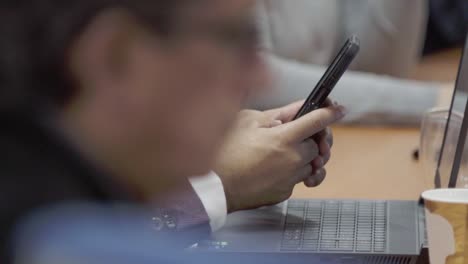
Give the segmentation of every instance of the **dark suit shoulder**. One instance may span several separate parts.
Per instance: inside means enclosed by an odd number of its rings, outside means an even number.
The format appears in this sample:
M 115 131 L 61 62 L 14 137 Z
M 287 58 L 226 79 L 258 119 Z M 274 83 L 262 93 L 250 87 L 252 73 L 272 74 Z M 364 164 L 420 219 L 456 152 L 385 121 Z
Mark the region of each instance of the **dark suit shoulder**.
M 21 116 L 7 116 L 0 114 L 0 212 L 0 247 L 0 260 L 7 259 L 10 252 L 12 233 L 17 223 L 34 211 L 60 203 L 68 201 L 98 201 L 105 200 L 106 196 L 100 186 L 93 170 L 89 169 L 81 159 L 73 151 L 68 149 L 56 135 L 42 126 L 34 120 Z

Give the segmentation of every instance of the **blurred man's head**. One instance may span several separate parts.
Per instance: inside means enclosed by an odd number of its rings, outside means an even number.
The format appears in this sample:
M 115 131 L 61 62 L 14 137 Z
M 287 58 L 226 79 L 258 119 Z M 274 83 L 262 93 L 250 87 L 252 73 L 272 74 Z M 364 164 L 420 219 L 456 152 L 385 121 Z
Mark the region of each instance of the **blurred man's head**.
M 175 176 L 179 177 L 206 172 L 210 167 L 218 146 L 249 89 L 262 85 L 263 68 L 256 51 L 256 32 L 251 16 L 252 0 L 45 0 L 13 1 L 5 3 L 0 31 L 3 35 L 0 41 L 0 84 L 3 88 L 1 95 L 8 105 L 2 103 L 4 108 L 53 109 L 62 125 L 84 151 L 110 170 L 125 177 L 135 176 L 133 184 L 141 184 L 145 177 L 150 185 L 152 181 L 148 177 Z

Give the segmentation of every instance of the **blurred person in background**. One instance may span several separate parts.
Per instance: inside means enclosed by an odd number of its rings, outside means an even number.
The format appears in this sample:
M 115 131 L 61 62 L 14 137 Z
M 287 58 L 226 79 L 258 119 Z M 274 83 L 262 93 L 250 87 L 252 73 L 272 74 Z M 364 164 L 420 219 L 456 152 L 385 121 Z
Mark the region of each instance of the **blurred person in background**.
M 350 35 L 355 34 L 361 39 L 361 51 L 350 68 L 354 70 L 346 73 L 333 92 L 331 96 L 350 108 L 350 114 L 342 121 L 353 124 L 418 125 L 424 112 L 435 105 L 443 84 L 415 81 L 405 79 L 419 62 L 424 44 L 430 2 L 426 0 L 358 0 L 354 1 L 340 0 L 301 0 L 293 1 L 271 0 L 259 0 L 257 13 L 263 39 L 263 50 L 273 72 L 273 91 L 264 96 L 251 98 L 251 106 L 258 109 L 276 107 L 290 101 L 307 96 L 323 74 L 340 47 Z M 451 1 L 439 1 L 450 5 Z
M 67 254 L 81 263 L 88 257 L 96 256 L 98 260 L 112 259 L 134 264 L 129 255 L 167 258 L 173 244 L 168 239 L 180 237 L 179 249 L 201 240 L 215 227 L 212 207 L 219 206 L 230 212 L 278 203 L 290 197 L 294 185 L 303 181 L 310 186 L 317 186 L 325 176 L 324 166 L 330 157 L 332 138 L 328 127 L 346 114 L 345 107 L 330 103 L 325 107 L 290 123 L 301 102 L 263 112 L 248 110 L 238 113 L 247 94 L 254 93 L 254 88 L 267 86 L 268 75 L 257 49 L 257 35 L 251 13 L 254 1 L 182 0 L 80 0 L 63 2 L 58 0 L 11 0 L 0 3 L 0 148 L 0 211 L 0 256 L 2 263 L 10 263 L 15 250 L 20 263 L 52 263 L 48 257 L 58 263 L 66 263 Z M 222 203 L 213 205 L 214 196 L 204 197 L 206 184 L 197 182 L 191 186 L 187 180 L 188 176 L 206 174 L 213 166 L 220 176 L 213 189 Z M 151 214 L 152 225 L 145 225 Z

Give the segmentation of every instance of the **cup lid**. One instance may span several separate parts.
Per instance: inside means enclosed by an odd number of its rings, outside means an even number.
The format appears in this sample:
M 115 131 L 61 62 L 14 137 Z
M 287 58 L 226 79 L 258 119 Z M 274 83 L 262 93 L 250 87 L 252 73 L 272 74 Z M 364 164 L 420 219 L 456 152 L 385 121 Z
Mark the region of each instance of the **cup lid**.
M 468 189 L 435 189 L 433 190 L 429 190 L 422 193 L 422 196 L 424 200 L 432 201 L 437 202 L 451 203 L 464 204 L 468 204 Z

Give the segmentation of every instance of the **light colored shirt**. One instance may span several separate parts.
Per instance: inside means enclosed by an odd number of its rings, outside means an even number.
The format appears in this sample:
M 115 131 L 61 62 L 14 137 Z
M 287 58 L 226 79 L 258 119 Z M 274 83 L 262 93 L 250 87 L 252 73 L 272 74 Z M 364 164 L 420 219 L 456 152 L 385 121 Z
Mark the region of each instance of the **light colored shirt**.
M 223 227 L 225 223 L 227 214 L 227 203 L 223 185 L 221 180 L 219 176 L 213 172 L 207 174 L 209 175 L 198 177 L 194 177 L 190 179 L 191 184 L 201 201 L 210 219 L 210 224 L 212 231 L 216 231 Z

